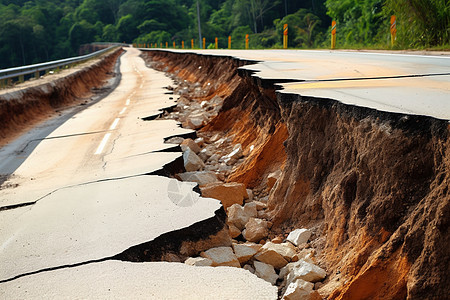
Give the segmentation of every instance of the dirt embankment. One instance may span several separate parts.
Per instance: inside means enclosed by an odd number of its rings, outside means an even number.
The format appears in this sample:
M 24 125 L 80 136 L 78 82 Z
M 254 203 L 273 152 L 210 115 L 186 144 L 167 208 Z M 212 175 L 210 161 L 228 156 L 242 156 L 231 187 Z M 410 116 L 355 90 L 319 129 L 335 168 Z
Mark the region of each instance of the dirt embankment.
M 226 57 L 205 56 L 153 51 L 144 53 L 144 58 L 158 68 L 176 75 L 182 80 L 199 83 L 204 93 L 197 101 L 208 101 L 217 95 L 225 99 L 218 116 L 200 130 L 204 133 L 222 131 L 224 136 L 233 136 L 234 142 L 242 144 L 246 158 L 228 177 L 229 181 L 241 182 L 262 194 L 267 193 L 267 174 L 282 168 L 282 173 L 269 195 L 270 216 L 274 224 L 271 235 L 275 236 L 289 231 L 294 228 L 309 227 L 314 232 L 312 244 L 318 252 L 320 265 L 327 269 L 327 278 L 319 290 L 323 296 L 332 299 L 448 299 L 450 256 L 450 236 L 449 232 L 450 214 L 450 151 L 448 122 L 420 116 L 409 116 L 379 112 L 374 110 L 345 105 L 333 100 L 304 98 L 297 95 L 276 94 L 273 83 L 253 80 L 250 73 L 237 70 L 239 66 L 249 63 Z
M 114 66 L 118 57 L 122 52 L 122 48 L 106 54 L 98 58 L 79 65 L 71 69 L 64 70 L 57 74 L 46 76 L 42 79 L 23 83 L 15 88 L 0 90 L 0 147 L 11 139 L 23 132 L 34 124 L 48 118 L 60 109 L 79 104 L 87 104 L 87 101 L 93 94 L 102 92 L 102 87 L 107 79 L 114 76 Z

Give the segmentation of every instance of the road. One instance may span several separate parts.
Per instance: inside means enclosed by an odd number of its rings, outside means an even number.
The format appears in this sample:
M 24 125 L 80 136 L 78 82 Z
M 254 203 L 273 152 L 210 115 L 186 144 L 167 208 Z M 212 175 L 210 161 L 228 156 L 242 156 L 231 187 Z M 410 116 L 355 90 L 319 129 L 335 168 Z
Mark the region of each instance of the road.
M 346 104 L 372 108 L 377 110 L 405 114 L 430 116 L 439 119 L 450 120 L 450 55 L 444 56 L 359 52 L 354 51 L 302 50 L 170 50 L 168 51 L 194 53 L 225 56 L 230 56 L 256 62 L 241 68 L 254 71 L 254 76 L 263 79 L 284 82 L 293 80 L 298 82 L 284 83 L 279 84 L 283 87 L 282 93 L 293 93 L 308 97 L 323 98 L 336 100 Z
M 0 192 L 0 299 L 42 298 L 107 298 L 127 295 L 131 298 L 179 298 L 185 295 L 207 295 L 212 293 L 224 297 L 237 295 L 243 298 L 260 293 L 276 296 L 276 288 L 245 271 L 234 268 L 221 268 L 215 272 L 210 268 L 193 268 L 180 263 L 144 263 L 136 264 L 111 259 L 131 247 L 151 241 L 160 236 L 213 217 L 221 205 L 218 200 L 199 197 L 193 191 L 194 183 L 176 183 L 177 192 L 189 195 L 194 201 L 188 206 L 178 206 L 171 195 L 174 179 L 149 174 L 180 157 L 182 153 L 161 151 L 175 146 L 163 143 L 166 137 L 191 133 L 191 131 L 180 128 L 175 121 L 165 120 L 144 121 L 145 117 L 157 114 L 159 110 L 173 105 L 177 99 L 163 88 L 174 83 L 163 74 L 147 68 L 136 49 L 128 48 L 121 58 L 122 79 L 117 88 L 106 98 L 61 122 L 52 120 L 31 131 L 0 150 L 1 173 L 13 173 Z M 210 278 L 212 273 L 216 274 L 207 285 L 200 278 Z M 242 287 L 236 295 L 235 287 Z

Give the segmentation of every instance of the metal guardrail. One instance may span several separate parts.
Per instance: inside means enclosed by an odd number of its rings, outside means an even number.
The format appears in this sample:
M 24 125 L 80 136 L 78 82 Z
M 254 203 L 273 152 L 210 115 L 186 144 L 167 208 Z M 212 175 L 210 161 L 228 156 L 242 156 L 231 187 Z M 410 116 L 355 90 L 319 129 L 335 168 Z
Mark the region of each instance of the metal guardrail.
M 0 70 L 0 88 L 3 88 L 9 86 L 14 78 L 18 78 L 18 82 L 23 82 L 25 75 L 35 74 L 34 77 L 39 78 L 41 72 L 46 72 L 50 70 L 56 70 L 62 67 L 82 62 L 100 55 L 114 48 L 119 46 L 115 45 L 86 55 L 80 56 L 64 59 L 43 63 Z

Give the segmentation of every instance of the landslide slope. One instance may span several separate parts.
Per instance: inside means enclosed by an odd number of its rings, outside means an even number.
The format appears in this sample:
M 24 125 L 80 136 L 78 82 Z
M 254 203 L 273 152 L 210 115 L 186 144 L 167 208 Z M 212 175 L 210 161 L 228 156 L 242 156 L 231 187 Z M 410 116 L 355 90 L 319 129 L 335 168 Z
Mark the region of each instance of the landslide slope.
M 312 244 L 319 253 L 319 263 L 327 269 L 327 278 L 319 291 L 325 298 L 334 299 L 447 299 L 448 295 L 450 261 L 449 240 L 450 206 L 450 153 L 448 121 L 419 116 L 412 116 L 389 113 L 348 105 L 329 99 L 306 98 L 299 95 L 277 93 L 273 82 L 257 79 L 250 73 L 237 68 L 250 62 L 224 57 L 156 51 L 146 51 L 142 56 L 154 67 L 175 74 L 182 80 L 199 83 L 206 92 L 198 101 L 206 101 L 217 95 L 225 99 L 219 115 L 201 131 L 221 131 L 243 145 L 245 149 L 251 144 L 255 150 L 246 152 L 246 160 L 229 175 L 228 180 L 242 182 L 251 188 L 267 192 L 267 174 L 281 168 L 281 177 L 270 191 L 269 206 L 273 223 L 272 236 L 300 227 L 308 227 L 314 231 Z

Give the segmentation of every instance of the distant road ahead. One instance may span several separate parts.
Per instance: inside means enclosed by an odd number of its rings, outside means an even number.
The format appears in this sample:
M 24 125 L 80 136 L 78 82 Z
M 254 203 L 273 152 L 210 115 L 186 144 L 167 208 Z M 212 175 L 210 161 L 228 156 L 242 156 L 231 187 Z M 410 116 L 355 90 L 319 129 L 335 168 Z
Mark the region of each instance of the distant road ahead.
M 298 80 L 299 82 L 282 84 L 285 93 L 295 93 L 304 96 L 333 99 L 348 104 L 372 108 L 379 110 L 399 113 L 430 116 L 436 118 L 450 120 L 450 56 L 441 56 L 358 52 L 354 51 L 296 50 L 169 50 L 179 52 L 193 52 L 203 54 L 231 56 L 247 60 L 254 60 L 255 64 L 245 66 L 242 68 L 256 71 L 255 76 L 265 79 L 278 80 Z

